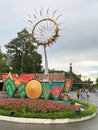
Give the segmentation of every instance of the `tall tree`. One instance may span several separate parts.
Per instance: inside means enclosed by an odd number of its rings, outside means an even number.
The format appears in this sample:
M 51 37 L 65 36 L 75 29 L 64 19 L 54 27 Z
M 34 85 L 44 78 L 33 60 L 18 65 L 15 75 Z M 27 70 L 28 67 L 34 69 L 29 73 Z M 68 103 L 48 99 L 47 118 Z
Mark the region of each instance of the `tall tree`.
M 41 55 L 37 53 L 36 48 L 32 43 L 32 35 L 25 29 L 24 28 L 21 32 L 17 33 L 17 38 L 16 38 L 12 40 L 6 45 L 5 46 L 7 50 L 8 63 L 9 67 L 13 70 L 11 70 L 12 72 L 20 74 L 21 73 L 39 73 L 42 67 L 41 65 L 42 61 L 42 57 Z
M 98 77 L 96 80 L 96 84 L 98 85 Z

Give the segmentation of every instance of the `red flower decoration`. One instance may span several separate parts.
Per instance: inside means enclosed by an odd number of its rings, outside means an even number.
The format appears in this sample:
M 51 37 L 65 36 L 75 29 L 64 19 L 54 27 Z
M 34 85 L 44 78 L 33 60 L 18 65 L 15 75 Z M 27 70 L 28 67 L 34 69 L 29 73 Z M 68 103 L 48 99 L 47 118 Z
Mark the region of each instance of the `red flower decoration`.
M 46 89 L 46 93 L 50 93 L 51 91 L 52 90 Z
M 62 88 L 61 88 L 57 86 L 52 89 L 52 94 L 55 94 L 53 95 L 59 96 L 61 92 Z

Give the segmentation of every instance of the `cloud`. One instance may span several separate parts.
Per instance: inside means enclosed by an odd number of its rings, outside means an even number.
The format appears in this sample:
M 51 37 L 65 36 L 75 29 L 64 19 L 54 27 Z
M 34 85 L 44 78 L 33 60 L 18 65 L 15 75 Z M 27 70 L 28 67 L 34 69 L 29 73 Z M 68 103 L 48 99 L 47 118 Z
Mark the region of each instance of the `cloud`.
M 98 25 L 97 27 L 98 21 L 98 0 L 64 0 L 60 1 L 54 0 L 18 0 L 12 1 L 14 0 L 8 0 L 10 1 L 2 0 L 4 1 L 0 1 L 0 18 L 1 16 L 0 25 L 0 44 L 5 51 L 4 44 L 6 44 L 17 36 L 17 33 L 21 31 L 24 27 L 30 28 L 30 26 L 27 22 L 29 18 L 28 19 L 28 14 L 29 14 L 33 17 L 35 7 L 38 13 L 39 13 L 42 6 L 45 14 L 48 8 L 50 8 L 50 16 L 55 9 L 57 9 L 56 17 L 57 16 L 62 13 L 62 17 L 58 20 L 59 23 L 64 21 L 64 23 L 60 26 L 62 30 L 60 32 L 60 37 L 51 47 L 47 47 L 47 52 L 49 68 L 62 69 L 66 70 L 67 72 L 69 69 L 69 63 L 73 63 L 73 71 L 76 73 L 82 73 L 83 75 L 87 75 L 91 77 L 98 77 L 98 52 Z M 43 47 L 39 46 L 38 51 L 43 57 L 43 66 L 44 64 L 44 54 Z

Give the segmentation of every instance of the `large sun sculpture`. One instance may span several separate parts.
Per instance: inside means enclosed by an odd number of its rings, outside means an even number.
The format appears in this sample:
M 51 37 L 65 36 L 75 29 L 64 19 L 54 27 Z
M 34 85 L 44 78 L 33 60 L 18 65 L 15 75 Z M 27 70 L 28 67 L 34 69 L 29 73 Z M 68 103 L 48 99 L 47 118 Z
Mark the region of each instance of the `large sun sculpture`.
M 45 15 L 43 10 L 42 8 L 38 14 L 36 10 L 35 9 L 35 14 L 33 16 L 33 20 L 29 20 L 29 21 L 33 27 L 32 32 L 33 42 L 38 44 L 37 45 L 37 46 L 42 45 L 44 47 L 45 61 L 45 74 L 48 74 L 48 64 L 46 51 L 46 47 L 51 45 L 51 44 L 55 43 L 57 38 L 59 37 L 60 25 L 58 22 L 58 18 L 62 15 L 59 15 L 55 17 L 55 15 L 57 11 L 58 10 L 53 11 L 50 18 L 49 13 L 50 15 L 49 11 L 51 10 L 47 9 L 46 12 L 46 13 Z

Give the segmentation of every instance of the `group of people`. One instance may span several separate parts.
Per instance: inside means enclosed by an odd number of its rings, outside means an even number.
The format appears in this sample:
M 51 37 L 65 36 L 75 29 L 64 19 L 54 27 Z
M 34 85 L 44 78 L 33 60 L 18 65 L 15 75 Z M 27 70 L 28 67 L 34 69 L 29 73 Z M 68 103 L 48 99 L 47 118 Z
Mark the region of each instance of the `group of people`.
M 78 89 L 76 90 L 77 98 L 78 99 L 89 99 L 90 95 L 89 96 L 89 91 L 86 89 L 87 90 L 83 89 Z

